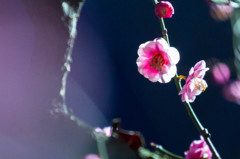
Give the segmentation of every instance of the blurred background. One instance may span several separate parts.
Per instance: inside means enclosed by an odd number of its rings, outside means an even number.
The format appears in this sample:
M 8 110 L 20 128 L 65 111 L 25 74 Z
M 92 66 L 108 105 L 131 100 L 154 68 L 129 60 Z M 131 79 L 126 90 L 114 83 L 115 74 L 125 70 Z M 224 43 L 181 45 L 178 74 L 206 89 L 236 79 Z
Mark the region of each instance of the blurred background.
M 189 117 L 186 110 L 179 97 L 173 80 L 168 84 L 152 83 L 138 73 L 136 64 L 138 45 L 162 36 L 159 22 L 154 13 L 154 8 L 151 0 L 138 1 L 134 0 L 125 2 L 114 0 L 99 1 L 95 0 L 86 0 L 77 27 L 78 33 L 73 50 L 73 62 L 67 85 L 67 104 L 76 116 L 94 127 L 102 127 L 111 125 L 111 120 L 116 117 L 122 119 L 121 127 L 128 130 L 136 130 L 142 132 L 148 148 L 152 141 L 175 153 L 183 156 L 192 141 L 200 136 Z M 53 87 L 53 83 L 60 83 L 60 76 L 53 73 L 61 67 L 48 67 L 55 63 L 62 62 L 67 35 L 59 24 L 61 14 L 52 7 L 55 2 L 41 1 L 46 4 L 35 4 L 46 19 L 43 24 L 41 19 L 34 18 L 31 14 L 39 15 L 32 6 L 28 4 L 28 0 L 15 0 L 14 3 L 3 0 L 0 15 L 2 22 L 0 29 L 0 45 L 2 81 L 1 87 L 3 95 L 1 99 L 0 157 L 4 159 L 27 158 L 65 159 L 61 151 L 54 149 L 52 144 L 56 139 L 46 142 L 43 138 L 48 139 L 46 134 L 55 134 L 54 125 L 50 125 L 52 129 L 47 128 L 51 108 L 49 100 L 57 94 L 58 90 L 54 90 L 58 85 Z M 165 21 L 169 36 L 171 46 L 176 47 L 180 53 L 180 61 L 177 66 L 178 74 L 187 75 L 191 67 L 200 60 L 206 60 L 208 66 L 212 67 L 214 61 L 222 61 L 228 64 L 233 69 L 233 52 L 232 33 L 230 20 L 220 21 L 211 17 L 209 4 L 203 0 L 199 1 L 185 0 L 187 1 L 169 1 L 174 5 L 175 13 L 172 18 Z M 238 104 L 227 101 L 222 95 L 222 88 L 213 81 L 209 70 L 205 78 L 208 83 L 208 89 L 197 98 L 193 105 L 195 111 L 203 125 L 212 133 L 212 141 L 222 157 L 227 159 L 236 158 L 240 155 L 239 137 L 240 125 L 240 108 Z M 51 20 L 47 19 L 49 14 L 53 15 L 59 13 L 59 17 L 52 16 Z M 52 83 L 40 83 L 51 79 Z M 88 142 L 83 142 L 81 146 L 85 147 Z M 232 73 L 232 79 L 236 78 L 236 74 Z M 36 41 L 39 36 L 44 40 Z M 55 42 L 62 38 L 62 42 Z M 59 18 L 55 23 L 54 18 Z M 45 45 L 51 45 L 45 49 Z M 54 92 L 48 92 L 51 88 Z M 41 25 L 46 23 L 50 25 Z

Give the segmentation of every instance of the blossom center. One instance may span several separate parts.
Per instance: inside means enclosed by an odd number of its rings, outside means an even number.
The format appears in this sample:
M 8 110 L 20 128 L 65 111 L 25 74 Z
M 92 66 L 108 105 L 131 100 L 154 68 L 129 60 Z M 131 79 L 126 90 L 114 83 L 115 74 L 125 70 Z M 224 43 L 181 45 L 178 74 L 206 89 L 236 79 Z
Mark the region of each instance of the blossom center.
M 162 9 L 161 12 L 161 13 L 164 17 L 166 15 L 168 11 L 166 9 Z
M 198 78 L 194 78 L 194 86 L 195 86 L 194 88 L 195 90 L 199 90 L 203 92 L 206 90 L 207 86 L 206 82 L 203 80 Z
M 158 54 L 154 56 L 153 56 L 150 62 L 150 66 L 154 68 L 154 69 L 158 71 L 162 71 L 162 67 L 164 63 L 164 61 L 163 57 L 159 54 Z

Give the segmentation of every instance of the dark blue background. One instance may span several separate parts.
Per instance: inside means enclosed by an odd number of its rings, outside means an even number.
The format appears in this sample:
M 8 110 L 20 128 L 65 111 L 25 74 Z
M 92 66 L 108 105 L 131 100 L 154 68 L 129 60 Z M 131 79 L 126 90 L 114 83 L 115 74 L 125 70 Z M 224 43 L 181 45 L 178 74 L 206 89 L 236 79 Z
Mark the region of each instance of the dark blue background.
M 162 145 L 167 149 L 180 155 L 187 150 L 192 140 L 199 139 L 199 134 L 188 116 L 187 112 L 178 95 L 173 81 L 167 84 L 152 83 L 138 73 L 136 64 L 137 54 L 137 50 L 140 44 L 161 36 L 161 32 L 159 22 L 154 13 L 154 8 L 151 0 L 137 1 L 138 0 L 127 1 L 107 0 L 103 1 L 93 0 L 87 0 L 83 9 L 78 26 L 78 36 L 76 40 L 73 55 L 73 63 L 69 81 L 68 98 L 68 104 L 78 116 L 93 125 L 102 127 L 110 124 L 112 119 L 119 116 L 122 120 L 122 128 L 132 130 L 137 130 L 143 133 L 148 147 L 151 140 Z M 203 59 L 209 62 L 212 57 L 225 61 L 233 57 L 232 49 L 231 30 L 231 26 L 229 21 L 223 22 L 216 22 L 210 17 L 208 5 L 204 0 L 198 1 L 187 0 L 185 1 L 171 1 L 175 9 L 175 13 L 172 18 L 165 20 L 169 35 L 171 46 L 175 47 L 179 50 L 181 58 L 178 64 L 178 74 L 187 75 L 190 68 L 197 62 Z M 227 159 L 238 158 L 240 154 L 239 137 L 240 107 L 236 104 L 230 103 L 223 99 L 221 95 L 221 88 L 213 84 L 208 73 L 206 77 L 209 87 L 202 95 L 198 96 L 193 105 L 195 111 L 203 125 L 208 128 L 212 136 L 212 140 L 217 149 L 222 157 Z M 88 114 L 91 104 L 96 106 L 101 115 L 99 115 L 102 120 L 95 120 L 96 115 Z M 84 94 L 90 102 L 83 103 L 79 103 L 78 97 L 83 95 L 78 92 L 74 82 L 83 90 Z

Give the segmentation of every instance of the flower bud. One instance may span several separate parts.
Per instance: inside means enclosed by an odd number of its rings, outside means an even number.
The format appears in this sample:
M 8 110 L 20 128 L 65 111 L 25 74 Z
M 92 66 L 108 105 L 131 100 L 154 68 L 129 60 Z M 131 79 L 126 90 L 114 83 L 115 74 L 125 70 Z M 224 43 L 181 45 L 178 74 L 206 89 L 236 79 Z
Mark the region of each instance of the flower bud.
M 155 7 L 155 14 L 156 14 L 158 18 L 171 18 L 174 13 L 174 9 L 171 3 L 167 1 L 160 1 L 160 3 L 159 1 Z

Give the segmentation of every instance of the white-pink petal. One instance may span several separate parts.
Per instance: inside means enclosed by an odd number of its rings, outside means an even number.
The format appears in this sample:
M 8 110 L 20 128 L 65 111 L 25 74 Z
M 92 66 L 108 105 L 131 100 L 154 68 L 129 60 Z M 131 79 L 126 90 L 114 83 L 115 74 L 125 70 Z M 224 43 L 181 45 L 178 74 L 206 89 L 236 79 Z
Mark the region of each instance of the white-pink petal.
M 205 75 L 206 71 L 210 70 L 208 69 L 210 68 L 203 68 L 205 69 L 195 71 L 194 73 L 194 77 L 196 77 L 202 79 Z
M 188 102 L 192 103 L 193 102 L 195 101 L 196 97 L 197 96 L 188 96 Z
M 170 82 L 170 81 L 172 77 L 171 77 L 167 74 L 163 74 L 161 75 L 160 76 L 160 77 L 158 81 L 161 83 L 166 83 Z
M 164 38 L 157 38 L 153 40 L 155 41 L 159 44 L 162 45 L 164 50 L 168 50 L 169 49 L 169 45 L 168 44 Z
M 196 63 L 194 67 L 194 71 L 199 70 L 206 68 L 206 62 L 203 60 L 199 61 L 198 63 Z
M 175 76 L 177 70 L 176 65 L 174 65 L 170 67 L 167 73 L 170 78 L 171 76 L 171 78 Z
M 186 102 L 184 101 L 189 102 L 188 99 L 188 97 L 186 93 L 183 93 L 181 98 L 182 102 Z
M 194 72 L 194 68 L 192 67 L 189 72 L 189 75 L 192 75 Z
M 144 43 L 139 46 L 139 49 L 143 49 L 144 48 L 151 42 L 153 41 L 148 41 Z
M 186 85 L 184 85 L 180 91 L 178 95 L 180 95 L 186 92 Z
M 180 59 L 180 57 L 179 53 L 177 49 L 173 47 L 170 47 L 168 51 L 168 55 L 170 59 L 172 65 L 173 63 L 174 65 L 178 63 Z
M 140 45 L 138 51 L 138 56 L 147 56 L 148 52 L 145 51 L 147 50 L 145 50 L 148 45 L 148 48 L 151 42 L 152 44 L 152 41 L 148 41 L 145 43 Z
M 147 73 L 148 79 L 153 82 L 157 82 L 158 80 L 155 78 L 159 77 L 159 73 L 150 71 L 151 70 L 146 69 Z
M 194 79 L 190 80 L 188 84 L 187 83 L 189 90 L 188 88 L 188 92 L 192 92 L 195 88 Z

